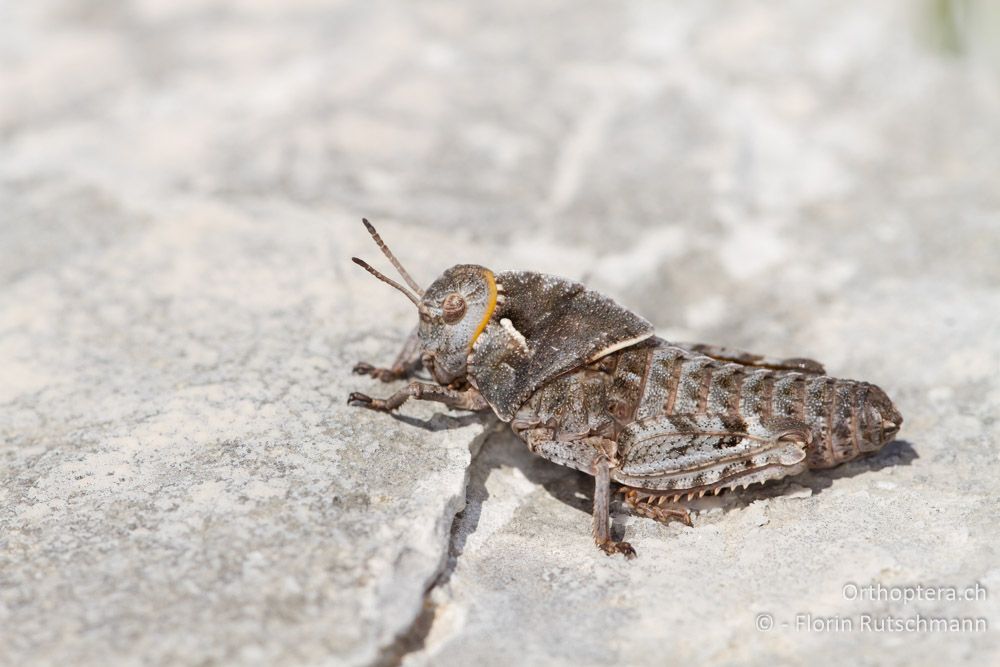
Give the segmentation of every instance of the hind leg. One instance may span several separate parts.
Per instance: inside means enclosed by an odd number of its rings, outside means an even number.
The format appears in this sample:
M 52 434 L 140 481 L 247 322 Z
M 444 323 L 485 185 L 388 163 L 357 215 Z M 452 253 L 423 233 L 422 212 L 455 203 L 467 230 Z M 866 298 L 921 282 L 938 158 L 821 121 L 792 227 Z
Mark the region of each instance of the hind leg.
M 690 513 L 687 508 L 676 503 L 668 502 L 670 496 L 653 494 L 631 487 L 625 486 L 618 490 L 624 495 L 625 505 L 636 514 L 662 522 L 667 523 L 672 520 L 677 520 L 688 526 L 692 525 Z
M 805 358 L 793 358 L 783 359 L 766 356 L 726 347 L 699 343 L 673 342 L 673 346 L 704 355 L 720 361 L 729 362 L 752 367 L 794 371 L 811 374 L 825 374 L 825 369 L 822 364 L 814 360 Z

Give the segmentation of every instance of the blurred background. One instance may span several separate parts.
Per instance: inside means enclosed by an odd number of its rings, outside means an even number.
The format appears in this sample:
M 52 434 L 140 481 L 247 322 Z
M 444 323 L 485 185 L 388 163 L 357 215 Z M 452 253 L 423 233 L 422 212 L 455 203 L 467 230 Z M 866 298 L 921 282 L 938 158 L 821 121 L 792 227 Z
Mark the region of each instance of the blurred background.
M 801 664 L 803 657 L 856 662 L 865 650 L 902 665 L 933 659 L 988 663 L 996 635 L 962 640 L 869 637 L 845 644 L 828 635 L 769 639 L 752 629 L 748 608 L 799 610 L 823 593 L 833 614 L 843 580 L 986 582 L 1000 589 L 996 538 L 1000 340 L 1000 4 L 992 0 L 771 1 L 701 0 L 394 2 L 384 0 L 10 0 L 0 3 L 0 640 L 0 663 L 164 663 L 501 664 L 515 656 L 541 664 L 648 664 L 652 655 L 699 662 Z M 359 223 L 369 217 L 415 276 L 424 283 L 455 262 L 540 270 L 586 281 L 653 321 L 663 336 L 821 360 L 837 375 L 877 381 L 899 403 L 908 445 L 871 467 L 805 482 L 805 495 L 701 519 L 701 532 L 630 522 L 629 538 L 648 559 L 633 568 L 594 559 L 581 476 L 533 461 L 512 442 L 488 445 L 477 459 L 483 425 L 431 421 L 437 431 L 347 410 L 347 391 L 380 391 L 348 372 L 357 359 L 388 364 L 414 319 L 409 303 L 350 264 L 352 253 L 384 264 Z M 666 655 L 659 639 L 667 625 L 678 634 Z M 432 420 L 436 409 L 407 406 L 410 413 Z
M 3 276 L 6 281 L 83 247 L 99 246 L 143 227 L 186 199 L 242 209 L 276 203 L 315 217 L 360 216 L 473 238 L 490 248 L 516 246 L 517 264 L 586 277 L 613 291 L 628 286 L 632 304 L 665 326 L 689 326 L 709 337 L 742 325 L 753 312 L 813 308 L 829 290 L 870 289 L 867 273 L 891 252 L 895 279 L 927 276 L 922 248 L 934 237 L 935 271 L 963 271 L 995 282 L 999 270 L 981 236 L 994 230 L 1000 202 L 1000 8 L 986 0 L 913 0 L 866 3 L 736 2 L 504 3 L 138 0 L 127 2 L 61 0 L 3 4 L 2 13 L 3 104 L 0 113 Z M 460 259 L 440 248 L 435 270 Z M 772 300 L 771 285 L 784 281 L 782 301 Z M 789 271 L 779 271 L 788 255 L 800 259 Z M 432 252 L 418 245 L 403 255 Z M 576 263 L 557 256 L 579 252 Z

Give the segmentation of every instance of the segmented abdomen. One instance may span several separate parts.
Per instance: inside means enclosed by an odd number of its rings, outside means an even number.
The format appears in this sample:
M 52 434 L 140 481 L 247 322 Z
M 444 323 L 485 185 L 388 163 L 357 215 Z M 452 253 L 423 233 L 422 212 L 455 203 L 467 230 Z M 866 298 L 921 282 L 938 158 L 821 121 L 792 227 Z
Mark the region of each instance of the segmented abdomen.
M 617 362 L 610 390 L 615 416 L 622 424 L 662 415 L 723 415 L 733 420 L 766 420 L 772 417 L 789 417 L 805 423 L 813 434 L 808 450 L 809 468 L 827 468 L 852 459 L 863 453 L 875 451 L 893 438 L 901 421 L 898 412 L 881 389 L 868 383 L 794 371 L 766 369 L 720 361 L 675 347 L 659 339 L 649 346 L 623 351 Z

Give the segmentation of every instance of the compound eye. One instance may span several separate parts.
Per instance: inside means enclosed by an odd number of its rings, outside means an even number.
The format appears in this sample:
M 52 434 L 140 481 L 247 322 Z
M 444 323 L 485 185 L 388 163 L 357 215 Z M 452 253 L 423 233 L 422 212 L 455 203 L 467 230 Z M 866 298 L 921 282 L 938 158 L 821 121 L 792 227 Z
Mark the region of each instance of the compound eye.
M 465 299 L 459 293 L 452 293 L 446 297 L 442 305 L 442 312 L 445 323 L 450 324 L 454 324 L 461 320 L 466 312 L 467 306 Z

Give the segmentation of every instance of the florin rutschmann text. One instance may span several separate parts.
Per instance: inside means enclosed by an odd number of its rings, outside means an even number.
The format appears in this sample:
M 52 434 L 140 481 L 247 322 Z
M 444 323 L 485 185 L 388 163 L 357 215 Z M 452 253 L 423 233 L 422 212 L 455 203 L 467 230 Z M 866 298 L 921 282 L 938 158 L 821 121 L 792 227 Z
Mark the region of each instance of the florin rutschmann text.
M 900 612 L 897 607 L 920 603 L 938 604 L 942 602 L 973 603 L 986 601 L 988 594 L 986 587 L 980 582 L 965 586 L 916 584 L 886 586 L 880 583 L 861 584 L 849 582 L 842 587 L 844 601 L 871 603 L 876 607 L 889 607 L 885 609 L 867 610 L 860 613 L 840 613 L 824 614 L 809 612 L 797 612 L 786 621 L 768 612 L 757 613 L 754 627 L 766 633 L 777 627 L 798 632 L 948 633 L 981 633 L 989 630 L 989 620 L 981 615 L 950 613 L 937 609 L 932 612 L 920 611 Z

